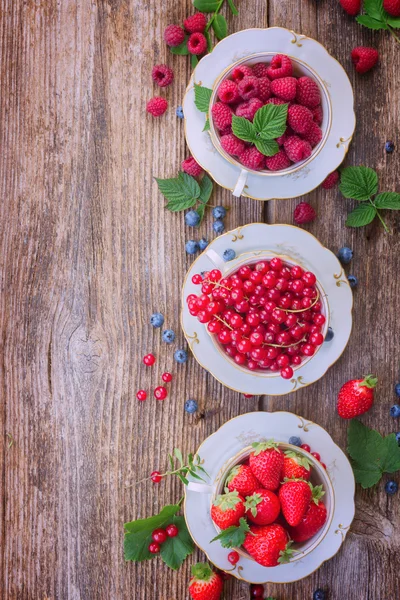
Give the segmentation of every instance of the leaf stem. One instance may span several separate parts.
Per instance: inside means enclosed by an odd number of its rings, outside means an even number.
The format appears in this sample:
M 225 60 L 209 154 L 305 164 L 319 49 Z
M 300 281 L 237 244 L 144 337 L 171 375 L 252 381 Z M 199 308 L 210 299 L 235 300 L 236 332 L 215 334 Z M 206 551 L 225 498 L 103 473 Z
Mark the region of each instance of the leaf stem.
M 385 232 L 389 234 L 391 233 L 385 222 L 381 216 L 379 211 L 376 207 L 370 197 L 369 200 L 369 201 L 372 206 L 376 209 L 376 213 L 384 228 Z
M 220 1 L 216 9 L 211 18 L 207 24 L 206 29 L 205 27 L 205 32 L 208 32 L 215 18 L 220 11 L 223 4 L 224 0 L 220 0 Z
M 390 32 L 397 42 L 400 43 L 400 39 L 395 33 L 392 27 L 388 24 L 387 23 L 388 27 L 388 28 Z

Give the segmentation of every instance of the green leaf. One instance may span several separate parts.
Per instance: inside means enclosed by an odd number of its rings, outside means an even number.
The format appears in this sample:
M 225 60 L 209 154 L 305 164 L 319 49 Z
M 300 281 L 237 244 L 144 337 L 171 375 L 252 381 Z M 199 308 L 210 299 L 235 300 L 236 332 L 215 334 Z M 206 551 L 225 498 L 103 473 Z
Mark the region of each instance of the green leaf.
M 191 197 L 192 198 L 198 198 L 200 195 L 200 187 L 196 179 L 184 172 L 179 172 L 178 177 L 182 185 L 182 188 L 187 198 Z
M 265 140 L 258 138 L 255 142 L 255 144 L 257 148 L 260 152 L 266 156 L 272 156 L 278 153 L 279 152 L 279 148 L 278 143 L 274 140 Z
M 196 204 L 196 199 L 192 198 L 184 200 L 172 200 L 166 204 L 165 208 L 171 211 L 172 212 L 178 212 L 182 210 L 185 210 L 192 207 Z
M 369 204 L 361 204 L 348 215 L 346 222 L 346 226 L 351 227 L 361 227 L 371 223 L 376 215 L 377 211 L 375 207 Z
M 246 119 L 242 117 L 238 117 L 234 115 L 232 118 L 232 130 L 235 135 L 239 138 L 245 141 L 254 143 L 256 138 L 256 131 L 254 126 L 251 122 Z
M 204 175 L 199 184 L 200 188 L 200 195 L 198 199 L 203 203 L 207 203 L 209 200 L 211 196 L 213 189 L 213 183 L 209 176 L 208 175 Z
M 232 526 L 225 529 L 219 533 L 216 537 L 211 540 L 211 542 L 219 540 L 223 548 L 229 548 L 238 547 L 242 545 L 245 539 L 246 533 L 251 532 L 248 524 L 244 518 L 240 518 L 240 526 Z
M 200 223 L 201 223 L 204 217 L 206 206 L 205 204 L 202 204 L 197 207 L 196 212 L 199 214 L 200 218 Z
M 204 34 L 206 38 L 207 44 L 207 50 L 209 53 L 211 52 L 213 47 L 212 46 L 212 42 L 211 37 L 208 31 L 205 31 Z
M 185 476 L 180 473 L 177 473 L 178 478 L 180 479 L 183 484 L 187 486 L 189 482 Z
M 225 17 L 221 14 L 216 14 L 212 22 L 212 27 L 216 36 L 218 40 L 221 40 L 227 36 L 227 23 Z
M 385 19 L 385 12 L 383 8 L 383 4 L 382 0 L 364 0 L 363 8 L 366 13 L 371 17 L 377 20 L 384 21 Z
M 368 167 L 361 166 L 357 167 L 348 167 L 343 170 L 341 176 L 340 190 L 345 197 L 363 201 L 368 200 L 373 195 L 377 193 L 378 185 L 378 177 L 376 172 Z
M 203 130 L 202 130 L 203 132 L 211 130 L 210 129 L 210 122 L 208 118 L 207 118 L 205 122 L 205 124 Z
M 387 192 L 379 194 L 375 198 L 374 203 L 377 209 L 381 209 L 400 210 L 400 194 L 395 192 Z
M 234 6 L 233 0 L 227 0 L 228 2 L 228 4 L 233 15 L 236 16 L 239 14 L 238 10 L 235 5 Z
M 197 65 L 199 61 L 197 56 L 193 54 L 191 56 L 191 68 L 194 69 Z
M 218 0 L 194 0 L 193 5 L 195 8 L 202 12 L 206 13 L 210 13 L 214 12 L 218 8 L 219 4 Z
M 266 140 L 276 139 L 282 135 L 286 129 L 286 125 L 288 108 L 288 104 L 281 105 L 267 104 L 258 110 L 255 115 L 253 122 L 256 130 L 260 135 L 260 137 Z
M 361 15 L 356 17 L 356 21 L 360 24 L 370 29 L 375 30 L 384 30 L 388 29 L 386 23 L 377 20 L 367 15 Z
M 192 196 L 187 193 L 185 186 L 184 186 L 181 177 L 176 178 L 172 178 L 166 179 L 155 178 L 159 189 L 166 199 L 172 202 L 185 202 Z
M 387 15 L 387 22 L 391 27 L 396 28 L 400 28 L 400 17 L 395 17 Z
M 174 47 L 170 47 L 170 50 L 172 54 L 179 55 L 188 55 L 189 53 L 189 49 L 188 51 L 187 44 L 188 36 L 186 36 L 183 42 L 178 46 Z
M 183 465 L 183 459 L 182 452 L 177 448 L 174 449 L 174 454 L 175 456 L 178 460 L 181 466 Z
M 194 549 L 194 544 L 187 529 L 186 523 L 184 517 L 180 516 L 174 516 L 171 521 L 171 523 L 177 526 L 179 531 L 178 535 L 174 537 L 167 537 L 167 540 L 162 545 L 160 554 L 162 559 L 171 569 L 176 570 L 181 566 L 186 557 L 192 553 Z
M 125 531 L 124 540 L 124 554 L 125 560 L 140 561 L 151 559 L 155 556 L 149 552 L 148 547 L 152 540 L 151 534 L 155 528 L 164 528 L 168 525 L 173 522 L 173 518 L 179 510 L 179 505 L 166 505 L 159 514 L 145 519 L 141 519 L 124 524 Z
M 212 93 L 212 89 L 204 87 L 200 85 L 195 83 L 194 85 L 195 99 L 195 105 L 201 112 L 208 113 L 210 101 Z
M 168 454 L 169 461 L 171 470 L 174 470 L 174 461 L 172 456 L 170 455 L 172 454 Z

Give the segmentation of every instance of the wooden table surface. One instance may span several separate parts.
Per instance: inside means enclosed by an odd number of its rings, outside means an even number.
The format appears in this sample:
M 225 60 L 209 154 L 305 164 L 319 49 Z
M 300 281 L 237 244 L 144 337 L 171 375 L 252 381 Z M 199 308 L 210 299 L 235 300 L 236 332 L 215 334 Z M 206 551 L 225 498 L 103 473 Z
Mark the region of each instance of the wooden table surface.
M 343 381 L 374 371 L 380 378 L 375 407 L 362 420 L 385 434 L 400 427 L 387 413 L 394 399 L 393 385 L 399 376 L 398 305 L 400 294 L 400 251 L 396 213 L 387 216 L 394 235 L 385 235 L 379 223 L 357 230 L 344 228 L 345 216 L 353 203 L 334 191 L 316 190 L 307 197 L 320 215 L 308 229 L 335 253 L 344 244 L 355 249 L 350 269 L 360 279 L 355 298 L 353 334 L 344 355 L 319 382 L 290 396 L 247 399 L 221 386 L 191 358 L 185 366 L 173 363 L 173 350 L 160 342 L 160 332 L 149 327 L 149 314 L 158 309 L 177 333 L 176 349 L 185 343 L 179 326 L 179 299 L 182 280 L 192 260 L 183 250 L 190 233 L 181 214 L 167 213 L 152 176 L 174 176 L 186 154 L 182 122 L 174 116 L 191 73 L 186 59 L 169 54 L 161 34 L 170 22 L 181 22 L 191 11 L 191 1 L 123 0 L 0 0 L 0 181 L 1 275 L 0 322 L 2 354 L 0 364 L 1 411 L 0 584 L 4 600 L 185 600 L 190 565 L 204 556 L 198 551 L 175 573 L 158 560 L 137 564 L 123 562 L 123 522 L 152 514 L 180 496 L 179 482 L 127 487 L 130 482 L 166 465 L 166 453 L 176 446 L 189 453 L 228 419 L 253 410 L 291 410 L 324 426 L 343 449 L 346 445 L 347 423 L 336 417 L 336 394 Z M 386 156 L 384 142 L 392 138 L 399 148 L 400 48 L 389 34 L 364 30 L 342 11 L 336 0 L 238 0 L 240 16 L 228 18 L 231 32 L 255 26 L 280 25 L 318 39 L 343 64 L 354 86 L 358 127 L 346 164 L 365 164 L 379 170 L 381 190 L 398 190 L 398 151 Z M 399 543 L 399 497 L 391 499 L 383 492 L 385 477 L 373 490 L 357 490 L 357 517 L 339 554 L 307 579 L 287 586 L 269 585 L 266 591 L 280 600 L 308 600 L 319 585 L 329 590 L 329 599 L 392 600 L 398 597 Z M 297 200 L 261 202 L 233 198 L 230 192 L 217 188 L 214 201 L 230 207 L 227 228 L 256 221 L 290 223 Z M 157 121 L 144 113 L 145 102 L 154 93 L 150 75 L 152 65 L 166 61 L 174 68 L 176 81 L 166 93 L 171 109 Z M 353 72 L 349 53 L 355 45 L 372 45 L 380 49 L 381 65 L 364 77 Z M 175 377 L 167 401 L 138 403 L 136 389 L 154 387 L 163 369 L 171 370 Z M 223 598 L 237 600 L 248 598 L 248 585 L 230 580 Z M 185 399 L 195 397 L 201 406 L 197 416 L 189 416 L 182 410 Z M 151 350 L 158 356 L 158 369 L 146 369 L 140 358 Z M 200 234 L 213 238 L 210 216 L 201 227 Z

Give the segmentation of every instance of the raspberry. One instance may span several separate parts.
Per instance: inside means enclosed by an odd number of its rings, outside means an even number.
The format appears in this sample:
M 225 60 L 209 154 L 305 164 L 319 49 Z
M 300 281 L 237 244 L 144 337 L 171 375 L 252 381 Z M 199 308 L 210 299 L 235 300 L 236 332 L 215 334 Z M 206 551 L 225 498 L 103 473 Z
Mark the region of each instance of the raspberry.
M 153 67 L 152 72 L 152 77 L 153 81 L 157 83 L 161 87 L 165 87 L 171 84 L 174 78 L 174 74 L 171 68 L 166 65 L 162 64 L 161 65 L 157 65 Z
M 232 127 L 233 126 L 229 125 L 220 130 L 220 134 L 221 136 L 226 135 L 228 135 L 232 133 Z
M 255 115 L 258 110 L 263 106 L 263 102 L 257 98 L 253 98 L 248 101 L 242 103 L 237 106 L 235 114 L 239 117 L 243 117 L 249 120 L 249 121 L 253 121 Z
M 233 156 L 238 156 L 244 152 L 246 146 L 244 142 L 232 134 L 228 134 L 220 137 L 220 141 L 222 148 L 229 154 Z
M 289 107 L 288 112 L 288 123 L 295 133 L 305 134 L 309 130 L 313 121 L 313 116 L 310 110 L 306 107 L 295 104 Z
M 223 130 L 231 125 L 232 121 L 232 112 L 231 108 L 227 105 L 219 102 L 214 104 L 211 110 L 212 117 L 215 125 L 219 130 Z
M 181 164 L 181 166 L 182 170 L 193 177 L 197 177 L 201 175 L 203 173 L 203 169 L 202 168 L 196 161 L 193 157 L 188 157 L 188 158 L 184 160 Z
M 164 39 L 168 46 L 173 47 L 179 46 L 184 41 L 185 37 L 185 33 L 182 27 L 177 25 L 170 25 L 165 28 L 164 34 Z
M 285 55 L 281 54 L 276 54 L 273 58 L 267 71 L 268 75 L 271 80 L 279 78 L 288 77 L 292 76 L 293 70 L 292 63 L 289 57 Z
M 218 96 L 221 101 L 225 103 L 234 103 L 240 100 L 237 84 L 233 81 L 227 79 L 221 83 L 218 89 Z
M 292 164 L 288 157 L 285 151 L 282 148 L 278 153 L 271 157 L 266 157 L 265 164 L 266 164 L 266 168 L 272 171 L 277 171 L 288 168 Z
M 319 88 L 316 82 L 312 79 L 306 76 L 300 77 L 297 81 L 297 92 L 296 99 L 298 104 L 305 106 L 311 109 L 315 108 L 319 105 L 321 101 L 321 97 Z
M 259 81 L 257 77 L 251 76 L 245 76 L 238 84 L 238 90 L 241 97 L 245 100 L 249 100 L 254 97 L 257 97 L 259 93 Z
M 187 47 L 190 53 L 196 55 L 200 55 L 206 52 L 207 48 L 207 41 L 205 37 L 202 33 L 192 33 L 189 38 L 187 43 Z
M 349 15 L 354 16 L 358 14 L 360 12 L 361 8 L 361 1 L 363 0 L 340 0 L 340 3 L 342 7 Z
M 271 83 L 271 88 L 272 94 L 281 99 L 288 102 L 292 100 L 296 97 L 297 87 L 297 80 L 293 77 L 286 77 L 273 80 Z
M 323 119 L 323 114 L 322 107 L 320 106 L 318 106 L 312 110 L 313 118 L 314 122 L 318 125 L 321 126 Z
M 383 0 L 383 6 L 384 10 L 392 16 L 396 17 L 400 17 L 400 0 Z
M 270 98 L 271 94 L 271 84 L 268 78 L 267 77 L 258 78 L 259 90 L 258 98 L 264 102 Z
M 257 149 L 254 145 L 253 147 L 247 148 L 239 157 L 242 164 L 246 167 L 253 170 L 258 170 L 262 169 L 265 161 L 265 156 L 257 150 Z
M 184 20 L 184 27 L 188 33 L 204 32 L 205 28 L 207 24 L 207 20 L 206 16 L 202 13 L 198 12 Z
M 335 172 L 330 173 L 322 183 L 321 186 L 324 189 L 331 189 L 336 186 L 339 180 L 339 172 L 337 171 L 333 171 Z
M 252 70 L 253 68 L 253 73 L 256 77 L 260 78 L 264 78 L 268 76 L 268 65 L 265 63 L 258 63 L 254 65 L 253 64 Z
M 311 145 L 305 140 L 303 140 L 297 136 L 291 136 L 287 138 L 284 144 L 284 148 L 288 157 L 292 162 L 296 163 L 303 160 L 307 159 L 311 155 L 312 151 Z
M 314 209 L 311 205 L 306 202 L 302 202 L 298 204 L 294 211 L 294 221 L 298 224 L 303 224 L 312 222 L 317 217 L 316 213 Z
M 357 47 L 352 50 L 351 55 L 352 60 L 355 66 L 357 72 L 363 74 L 373 68 L 378 61 L 379 57 L 378 51 L 373 48 L 367 47 Z
M 233 71 L 231 76 L 233 80 L 237 83 L 239 83 L 244 77 L 253 75 L 253 72 L 251 68 L 245 65 L 241 65 L 243 66 L 236 67 Z
M 283 100 L 278 98 L 273 97 L 266 101 L 265 104 L 269 104 L 282 105 L 287 103 Z
M 168 108 L 168 104 L 167 100 L 161 97 L 156 96 L 149 100 L 146 107 L 146 111 L 156 117 L 163 115 Z
M 287 127 L 285 131 L 281 137 L 276 138 L 276 141 L 280 147 L 284 145 L 284 143 L 288 137 L 294 135 L 294 134 L 290 127 Z
M 311 126 L 307 133 L 303 135 L 303 139 L 309 142 L 312 148 L 314 148 L 321 140 L 323 136 L 323 133 L 320 127 L 313 121 L 312 120 Z

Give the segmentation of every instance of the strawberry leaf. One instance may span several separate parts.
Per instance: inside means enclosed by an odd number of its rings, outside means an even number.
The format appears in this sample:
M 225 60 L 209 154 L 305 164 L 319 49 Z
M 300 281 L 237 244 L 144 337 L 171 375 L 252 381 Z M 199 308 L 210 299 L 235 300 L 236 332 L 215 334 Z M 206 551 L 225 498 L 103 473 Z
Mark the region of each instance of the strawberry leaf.
M 377 213 L 376 209 L 373 205 L 367 204 L 361 204 L 348 215 L 346 222 L 346 226 L 351 227 L 359 227 L 364 226 L 372 222 L 375 217 Z
M 343 170 L 341 176 L 340 190 L 345 197 L 354 199 L 360 201 L 365 201 L 378 192 L 378 175 L 374 170 L 368 167 L 360 166 L 357 167 L 348 167 Z
M 230 548 L 237 547 L 241 546 L 244 542 L 247 533 L 251 533 L 250 528 L 247 522 L 244 518 L 240 518 L 239 526 L 232 526 L 225 529 L 219 533 L 216 537 L 211 540 L 211 542 L 219 540 L 223 548 Z

